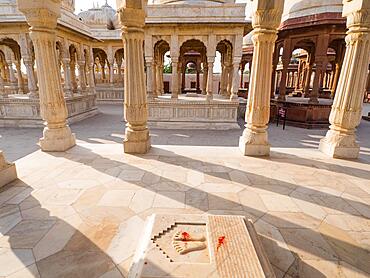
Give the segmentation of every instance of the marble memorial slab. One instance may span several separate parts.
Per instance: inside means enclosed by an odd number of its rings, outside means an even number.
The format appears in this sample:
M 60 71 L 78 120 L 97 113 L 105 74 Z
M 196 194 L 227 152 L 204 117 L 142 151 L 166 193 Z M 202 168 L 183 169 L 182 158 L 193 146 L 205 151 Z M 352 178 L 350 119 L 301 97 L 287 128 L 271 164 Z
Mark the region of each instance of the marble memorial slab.
M 275 277 L 274 273 L 261 245 L 252 223 L 243 216 L 184 215 L 152 215 L 148 220 L 129 273 L 129 278 L 167 278 L 172 277 L 181 278 L 204 278 L 208 277 L 219 278 Z

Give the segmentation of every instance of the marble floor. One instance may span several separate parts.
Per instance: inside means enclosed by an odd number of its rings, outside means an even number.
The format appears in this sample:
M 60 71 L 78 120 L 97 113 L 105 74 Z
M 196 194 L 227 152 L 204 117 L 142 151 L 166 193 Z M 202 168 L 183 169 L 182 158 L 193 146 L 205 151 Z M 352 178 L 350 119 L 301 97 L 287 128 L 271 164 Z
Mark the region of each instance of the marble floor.
M 153 213 L 196 214 L 231 214 L 244 215 L 253 220 L 277 277 L 291 278 L 296 277 L 370 277 L 370 123 L 363 121 L 359 129 L 359 138 L 362 145 L 361 158 L 355 161 L 330 159 L 317 150 L 318 141 L 325 134 L 325 130 L 305 130 L 289 127 L 284 131 L 274 126 L 270 127 L 272 153 L 270 158 L 242 157 L 236 145 L 241 131 L 215 131 L 211 132 L 189 131 L 151 130 L 154 146 L 148 154 L 138 156 L 123 154 L 122 137 L 123 125 L 119 110 L 112 106 L 103 106 L 102 114 L 72 126 L 78 138 L 78 145 L 65 153 L 42 153 L 35 144 L 40 133 L 40 129 L 0 129 L 0 147 L 10 160 L 16 160 L 19 179 L 0 190 L 0 277 L 88 277 L 126 277 L 130 263 L 146 218 Z

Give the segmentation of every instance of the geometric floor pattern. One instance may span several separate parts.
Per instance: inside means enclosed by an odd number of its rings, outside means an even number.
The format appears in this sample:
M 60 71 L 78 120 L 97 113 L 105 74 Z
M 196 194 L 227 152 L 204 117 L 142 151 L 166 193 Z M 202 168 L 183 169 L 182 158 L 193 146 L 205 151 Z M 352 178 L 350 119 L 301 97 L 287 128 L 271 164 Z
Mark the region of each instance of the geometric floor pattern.
M 330 159 L 317 150 L 318 143 L 327 130 L 309 130 L 287 127 L 285 131 L 271 123 L 268 136 L 272 147 L 271 158 L 243 157 L 236 146 L 243 130 L 220 131 L 150 129 L 153 146 L 149 154 L 138 156 L 124 154 L 122 143 L 124 128 L 121 105 L 101 105 L 99 115 L 71 126 L 78 139 L 78 145 L 65 153 L 42 153 L 36 144 L 42 132 L 40 128 L 0 128 L 0 147 L 8 159 L 16 162 L 19 179 L 0 190 L 0 278 L 57 277 L 108 278 L 125 277 L 146 218 L 153 213 L 234 215 L 244 215 L 252 219 L 278 278 L 307 277 L 311 278 L 334 277 L 370 277 L 370 122 L 361 121 L 357 134 L 361 147 L 361 159 L 353 161 Z M 364 113 L 370 111 L 370 105 L 364 105 Z
M 314 149 L 272 148 L 271 158 L 242 157 L 237 147 L 175 146 L 155 145 L 148 154 L 138 156 L 123 154 L 122 144 L 96 144 L 79 142 L 77 146 L 65 153 L 46 153 L 36 151 L 16 161 L 19 179 L 0 190 L 0 277 L 125 277 L 146 218 L 153 213 L 212 214 L 244 215 L 253 220 L 277 277 L 368 277 L 370 273 L 370 170 L 368 162 L 363 160 L 351 161 L 330 159 Z

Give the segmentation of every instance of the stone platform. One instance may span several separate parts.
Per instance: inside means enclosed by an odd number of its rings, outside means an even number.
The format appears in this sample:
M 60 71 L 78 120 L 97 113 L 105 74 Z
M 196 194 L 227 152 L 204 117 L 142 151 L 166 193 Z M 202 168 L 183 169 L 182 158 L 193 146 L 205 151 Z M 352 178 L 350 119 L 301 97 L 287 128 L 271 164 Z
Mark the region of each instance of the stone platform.
M 115 86 L 113 87 L 109 84 L 100 84 L 95 87 L 97 98 L 97 102 L 102 103 L 117 104 L 115 103 L 123 104 L 123 100 L 124 90 L 123 86 L 121 87 Z
M 184 215 L 153 215 L 149 217 L 132 264 L 128 277 L 132 278 L 167 277 L 198 278 L 211 277 L 218 278 L 233 277 L 276 277 L 264 251 L 251 221 L 247 220 L 242 216 Z
M 34 98 L 30 98 L 26 95 L 11 95 L 7 98 L 0 98 L 0 127 L 39 127 L 43 126 L 43 121 L 40 114 L 40 106 L 39 99 Z M 66 104 L 68 111 L 68 120 L 69 124 L 74 123 L 93 116 L 99 113 L 96 103 L 96 94 L 90 94 L 88 95 L 77 95 L 71 98 L 66 98 Z
M 278 107 L 283 106 L 287 108 L 287 117 L 286 124 L 288 125 L 310 129 L 323 128 L 328 128 L 329 124 L 329 117 L 331 110 L 332 100 L 324 99 L 319 99 L 319 104 L 312 104 L 308 103 L 308 98 L 302 98 L 288 97 L 286 101 L 271 100 L 271 119 L 276 120 L 276 116 Z
M 215 95 L 212 101 L 207 101 L 204 95 L 190 96 L 180 95 L 178 99 L 171 99 L 171 95 L 164 95 L 149 101 L 149 123 L 148 121 L 149 127 L 169 129 L 206 129 L 221 130 L 240 129 L 237 120 L 239 102 L 223 98 L 221 96 Z

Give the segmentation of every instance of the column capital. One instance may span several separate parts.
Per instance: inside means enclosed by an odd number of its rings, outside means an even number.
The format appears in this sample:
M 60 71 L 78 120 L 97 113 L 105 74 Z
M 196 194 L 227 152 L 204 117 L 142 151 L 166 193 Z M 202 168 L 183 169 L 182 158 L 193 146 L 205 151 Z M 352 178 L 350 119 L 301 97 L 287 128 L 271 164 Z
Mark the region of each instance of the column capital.
M 353 0 L 349 1 L 343 1 L 343 10 L 342 15 L 346 17 L 347 17 L 347 27 L 350 29 L 349 32 L 354 31 L 354 29 L 361 31 L 359 28 L 361 27 L 361 29 L 366 28 L 369 32 L 370 28 L 370 2 L 367 0 Z
M 276 33 L 276 30 L 280 24 L 282 12 L 283 12 L 284 0 L 254 0 L 252 3 L 253 14 L 252 17 L 252 25 L 254 29 L 263 29 L 270 30 Z
M 60 1 L 46 0 L 35 0 L 31 1 L 27 0 L 17 0 L 18 8 L 25 16 L 27 21 L 31 27 L 31 29 L 39 29 L 40 31 L 43 29 L 51 31 L 56 28 L 57 24 L 57 20 L 61 14 L 61 5 Z

